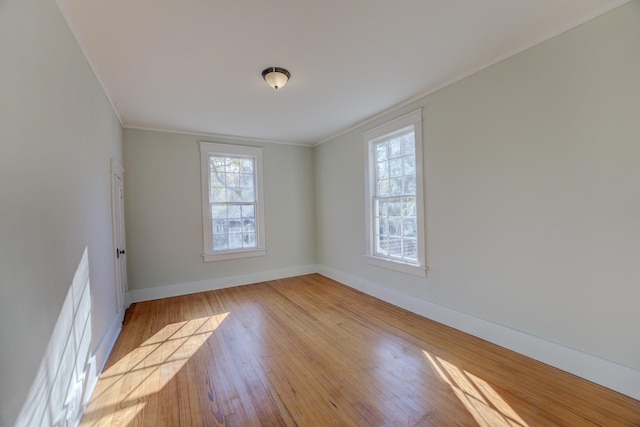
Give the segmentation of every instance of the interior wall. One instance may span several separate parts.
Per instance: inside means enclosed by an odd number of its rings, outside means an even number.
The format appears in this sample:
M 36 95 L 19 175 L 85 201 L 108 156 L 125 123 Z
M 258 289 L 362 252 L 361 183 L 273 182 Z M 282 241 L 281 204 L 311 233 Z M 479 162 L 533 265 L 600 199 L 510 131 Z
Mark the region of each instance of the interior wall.
M 177 285 L 176 289 L 192 289 L 183 285 L 195 282 L 210 281 L 234 277 L 315 264 L 314 223 L 313 149 L 309 147 L 222 139 L 144 130 L 124 129 L 125 195 L 129 289 L 133 291 Z M 204 263 L 203 256 L 202 214 L 199 141 L 204 141 L 264 147 L 263 166 L 267 255 L 260 257 Z
M 636 370 L 640 370 L 640 340 L 634 339 L 640 319 L 640 271 L 636 268 L 640 254 L 640 141 L 640 54 L 640 1 L 634 1 L 325 143 L 316 148 L 317 264 L 352 277 L 358 277 L 415 299 L 432 302 Z M 423 107 L 424 160 L 427 218 L 427 279 L 421 279 L 364 264 L 364 151 L 363 132 L 418 107 Z
M 91 299 L 91 352 L 95 351 L 116 313 L 110 209 L 110 157 L 122 162 L 121 129 L 118 120 L 55 3 L 50 0 L 1 0 L 0 6 L 0 146 L 0 315 L 0 426 L 13 426 L 42 361 L 56 371 L 60 360 L 43 358 L 57 319 L 62 318 L 62 308 L 86 248 L 90 267 Z

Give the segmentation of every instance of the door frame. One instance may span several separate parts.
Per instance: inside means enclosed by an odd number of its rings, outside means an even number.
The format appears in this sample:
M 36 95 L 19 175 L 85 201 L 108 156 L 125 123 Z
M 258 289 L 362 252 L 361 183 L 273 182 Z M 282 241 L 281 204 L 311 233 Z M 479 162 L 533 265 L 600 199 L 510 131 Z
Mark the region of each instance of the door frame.
M 120 322 L 124 320 L 124 312 L 128 305 L 126 301 L 126 296 L 128 288 L 127 280 L 125 232 L 124 209 L 124 168 L 117 160 L 111 159 L 110 164 L 111 198 L 112 231 L 113 237 L 113 250 L 115 279 L 114 283 L 115 289 L 117 316 Z

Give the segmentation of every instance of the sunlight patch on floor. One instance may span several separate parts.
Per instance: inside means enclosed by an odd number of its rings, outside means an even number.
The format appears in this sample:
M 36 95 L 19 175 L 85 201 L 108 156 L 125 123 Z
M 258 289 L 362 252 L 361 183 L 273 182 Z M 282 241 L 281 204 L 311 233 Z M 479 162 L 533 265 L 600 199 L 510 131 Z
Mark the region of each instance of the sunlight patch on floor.
M 146 397 L 159 392 L 172 380 L 177 373 L 202 346 L 229 314 L 222 314 L 169 324 L 113 365 L 103 372 L 97 385 L 81 425 L 128 425 L 146 405 Z
M 449 385 L 458 398 L 481 427 L 530 427 L 495 390 L 488 382 L 472 374 L 437 356 L 432 356 L 428 351 L 422 351 L 441 380 Z

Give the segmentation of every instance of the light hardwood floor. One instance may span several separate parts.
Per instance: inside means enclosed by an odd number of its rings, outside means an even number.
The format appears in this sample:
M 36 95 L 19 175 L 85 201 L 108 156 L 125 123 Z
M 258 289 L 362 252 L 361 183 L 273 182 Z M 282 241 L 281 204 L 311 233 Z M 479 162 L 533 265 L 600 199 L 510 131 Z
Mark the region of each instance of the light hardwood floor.
M 431 426 L 640 426 L 640 402 L 530 359 L 393 306 L 316 274 L 199 294 L 135 304 L 129 310 L 123 327 L 80 425 L 129 426 Z

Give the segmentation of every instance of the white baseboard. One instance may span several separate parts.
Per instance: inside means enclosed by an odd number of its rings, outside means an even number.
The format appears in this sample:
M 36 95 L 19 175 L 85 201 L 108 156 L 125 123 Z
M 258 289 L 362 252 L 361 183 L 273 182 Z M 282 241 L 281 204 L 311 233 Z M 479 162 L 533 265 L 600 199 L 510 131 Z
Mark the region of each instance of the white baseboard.
M 128 304 L 139 302 L 190 294 L 262 282 L 309 274 L 315 273 L 319 270 L 317 265 L 306 265 L 255 273 L 238 276 L 210 279 L 179 284 L 175 284 L 157 287 L 130 290 L 127 294 L 127 300 Z
M 113 348 L 121 330 L 122 325 L 119 320 L 119 316 L 115 316 L 112 320 L 107 330 L 101 338 L 93 354 L 87 363 L 86 369 L 87 375 L 87 383 L 82 398 L 82 407 L 81 412 L 74 424 L 76 426 L 79 424 L 97 384 L 100 375 Z
M 99 369 L 96 369 L 96 378 L 101 373 L 120 333 L 122 326 L 120 318 L 116 315 L 112 320 L 107 330 L 101 338 L 92 357 L 92 363 Z
M 640 371 L 635 370 L 540 338 L 532 335 L 433 303 L 413 297 L 351 275 L 323 266 L 318 266 L 318 273 L 375 297 L 425 317 L 488 341 L 593 382 L 631 397 L 640 400 Z

